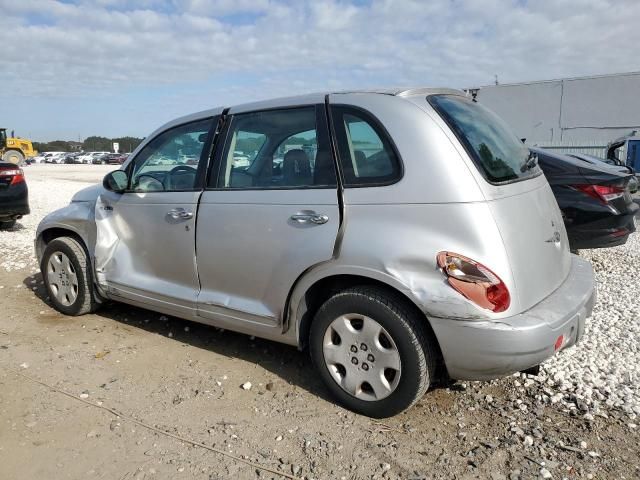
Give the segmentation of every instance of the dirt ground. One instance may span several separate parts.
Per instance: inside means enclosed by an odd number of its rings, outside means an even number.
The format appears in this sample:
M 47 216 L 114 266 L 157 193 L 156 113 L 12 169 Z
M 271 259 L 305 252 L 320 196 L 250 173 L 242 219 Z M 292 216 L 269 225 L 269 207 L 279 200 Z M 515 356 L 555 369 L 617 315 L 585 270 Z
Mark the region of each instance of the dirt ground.
M 456 384 L 433 389 L 413 409 L 382 422 L 359 416 L 334 404 L 315 373 L 307 354 L 294 348 L 161 315 L 125 305 L 107 304 L 98 313 L 73 319 L 57 313 L 47 303 L 40 276 L 29 267 L 5 272 L 0 266 L 0 479 L 162 479 L 166 478 L 227 479 L 279 478 L 350 479 L 388 478 L 392 479 L 469 478 L 511 479 L 522 478 L 640 478 L 640 436 L 624 414 L 613 410 L 590 419 L 561 403 L 542 402 L 541 395 L 548 387 L 520 375 L 493 382 Z M 240 387 L 250 381 L 251 389 Z

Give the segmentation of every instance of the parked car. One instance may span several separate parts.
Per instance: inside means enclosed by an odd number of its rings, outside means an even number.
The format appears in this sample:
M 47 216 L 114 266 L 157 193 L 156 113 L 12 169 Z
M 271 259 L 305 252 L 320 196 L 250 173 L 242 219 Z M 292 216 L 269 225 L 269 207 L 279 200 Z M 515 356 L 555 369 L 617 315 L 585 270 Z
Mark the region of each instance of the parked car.
M 634 175 L 630 178 L 628 186 L 630 193 L 636 193 L 638 190 L 638 181 L 635 170 L 629 166 L 619 164 L 615 161 L 610 159 L 605 159 L 592 155 L 580 153 L 568 153 L 567 155 L 584 161 L 588 163 L 595 164 L 601 166 L 606 166 L 616 171 L 624 174 L 628 173 Z
M 45 154 L 48 152 L 43 152 L 35 156 L 30 159 L 30 163 L 40 164 L 41 163 L 45 163 Z
M 14 164 L 6 162 L 0 162 L 0 229 L 5 229 L 12 228 L 15 224 L 17 220 L 30 213 L 28 198 L 28 190 L 23 170 Z
M 179 317 L 309 349 L 320 376 L 337 400 L 355 411 L 374 417 L 391 416 L 414 404 L 440 376 L 468 380 L 489 379 L 533 367 L 580 339 L 596 298 L 591 264 L 570 252 L 562 217 L 548 182 L 523 145 L 495 115 L 457 90 L 414 89 L 303 96 L 210 110 L 174 120 L 147 137 L 121 169 L 106 175 L 103 184 L 76 193 L 71 205 L 46 216 L 37 229 L 36 248 L 48 294 L 57 311 L 73 316 L 91 312 L 108 299 L 140 306 Z M 235 151 L 257 151 L 248 166 L 234 167 Z M 272 163 L 281 146 L 298 143 L 301 138 L 306 148 L 288 148 L 278 169 Z M 180 163 L 181 155 L 199 159 L 198 166 Z
M 52 163 L 56 164 L 63 163 L 64 161 L 64 157 L 66 156 L 66 152 L 56 151 L 58 152 L 49 152 L 45 153 L 45 163 Z
M 127 158 L 127 154 L 113 153 L 108 153 L 96 158 L 94 161 L 94 163 L 104 164 L 119 165 L 123 164 Z
M 77 159 L 79 163 L 85 164 L 90 163 L 91 163 L 92 156 L 92 152 L 84 152 L 80 155 L 79 155 Z
M 609 159 L 621 164 L 633 167 L 637 174 L 640 173 L 640 138 L 637 131 L 633 130 L 630 135 L 624 136 L 610 142 L 607 147 L 606 154 L 607 159 Z
M 73 153 L 68 153 L 64 156 L 63 161 L 62 163 L 69 164 L 78 164 L 82 162 L 79 159 L 80 156 L 83 155 L 83 152 L 71 152 Z
M 541 149 L 531 149 L 537 154 L 540 166 L 548 179 L 562 213 L 569 240 L 572 249 L 601 248 L 624 244 L 631 233 L 635 231 L 635 215 L 639 207 L 633 201 L 627 185 L 635 176 L 628 173 L 619 172 L 607 165 L 603 166 Z
M 98 152 L 86 152 L 82 155 L 79 158 L 80 162 L 84 164 L 93 164 L 95 159 L 96 159 L 111 152 L 100 151 L 96 151 Z

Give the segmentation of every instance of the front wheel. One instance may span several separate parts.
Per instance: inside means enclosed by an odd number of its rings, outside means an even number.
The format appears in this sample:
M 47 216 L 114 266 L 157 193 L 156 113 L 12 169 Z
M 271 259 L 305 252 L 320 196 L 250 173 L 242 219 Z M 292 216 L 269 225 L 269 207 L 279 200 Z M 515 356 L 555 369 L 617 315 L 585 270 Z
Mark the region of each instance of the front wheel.
M 349 409 L 371 417 L 382 418 L 392 416 L 410 407 L 423 396 L 435 374 L 437 347 L 426 325 L 426 318 L 409 306 L 404 298 L 380 288 L 372 287 L 355 287 L 343 291 L 333 296 L 322 305 L 315 316 L 310 333 L 310 347 L 311 355 L 321 377 L 334 396 Z
M 41 264 L 41 269 L 46 290 L 55 309 L 67 315 L 77 316 L 94 311 L 98 307 L 93 290 L 90 264 L 83 248 L 77 240 L 69 237 L 60 237 L 51 241 L 45 249 Z
M 22 153 L 19 151 L 14 150 L 10 150 L 6 152 L 5 152 L 3 156 L 2 155 L 2 160 L 6 162 L 12 163 L 16 165 L 20 165 L 24 161 L 24 157 Z
M 0 221 L 0 230 L 7 230 L 13 228 L 16 224 L 16 220 L 14 219 L 12 220 L 4 220 Z

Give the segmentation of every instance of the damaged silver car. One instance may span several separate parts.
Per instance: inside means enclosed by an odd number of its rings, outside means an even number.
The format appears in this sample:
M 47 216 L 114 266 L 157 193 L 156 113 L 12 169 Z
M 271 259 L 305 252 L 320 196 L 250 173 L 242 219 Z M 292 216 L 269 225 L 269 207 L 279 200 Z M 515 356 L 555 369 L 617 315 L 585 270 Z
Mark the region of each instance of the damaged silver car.
M 36 248 L 45 284 L 55 309 L 72 316 L 92 312 L 108 299 L 308 349 L 328 389 L 346 407 L 373 417 L 391 416 L 411 406 L 440 378 L 473 380 L 494 378 L 533 367 L 579 340 L 595 300 L 592 266 L 569 251 L 563 219 L 548 184 L 533 156 L 496 116 L 457 90 L 414 89 L 318 94 L 209 110 L 174 120 L 147 137 L 121 168 L 107 175 L 102 185 L 80 191 L 68 206 L 47 216 L 37 228 Z

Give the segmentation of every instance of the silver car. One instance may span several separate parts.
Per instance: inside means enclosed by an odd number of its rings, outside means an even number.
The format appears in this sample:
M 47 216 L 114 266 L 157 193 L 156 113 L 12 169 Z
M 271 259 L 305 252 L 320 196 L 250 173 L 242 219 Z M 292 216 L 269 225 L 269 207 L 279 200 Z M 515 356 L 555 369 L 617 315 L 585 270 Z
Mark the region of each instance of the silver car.
M 438 378 L 489 379 L 533 367 L 579 340 L 595 300 L 593 272 L 588 262 L 570 254 L 560 211 L 535 158 L 496 116 L 456 90 L 415 89 L 319 94 L 213 109 L 176 119 L 150 134 L 119 170 L 106 175 L 103 184 L 79 192 L 68 206 L 48 215 L 37 228 L 36 249 L 48 293 L 55 308 L 69 316 L 91 312 L 110 299 L 308 349 L 326 386 L 343 405 L 373 418 L 394 415 L 415 403 Z M 237 162 L 238 151 L 248 158 Z

